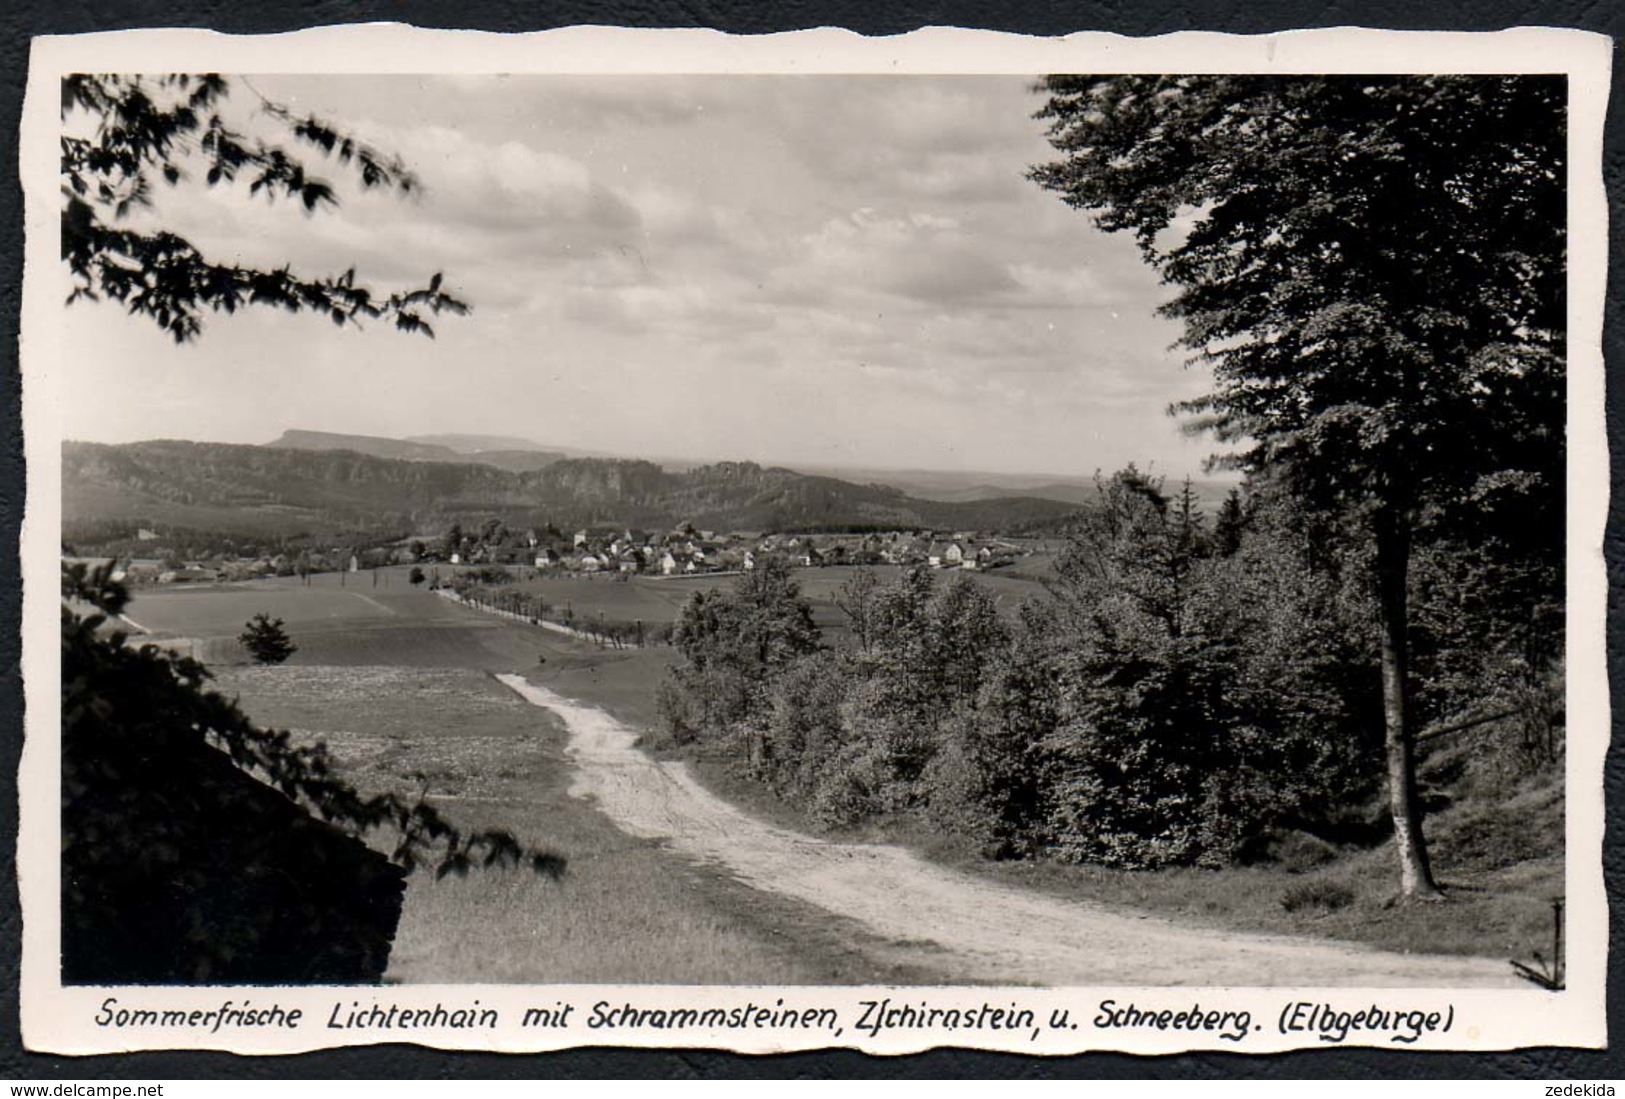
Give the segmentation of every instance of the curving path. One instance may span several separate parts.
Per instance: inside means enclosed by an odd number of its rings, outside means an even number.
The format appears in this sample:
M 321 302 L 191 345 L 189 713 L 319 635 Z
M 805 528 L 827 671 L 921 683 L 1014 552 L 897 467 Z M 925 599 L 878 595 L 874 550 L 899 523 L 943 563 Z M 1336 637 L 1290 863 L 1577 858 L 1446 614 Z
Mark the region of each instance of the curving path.
M 559 716 L 569 729 L 568 752 L 576 766 L 570 793 L 591 799 L 617 826 L 635 836 L 665 840 L 673 850 L 719 868 L 751 886 L 799 900 L 857 921 L 886 940 L 933 944 L 931 966 L 975 983 L 1070 986 L 1143 985 L 1351 987 L 1518 987 L 1504 961 L 1480 958 L 1394 954 L 1351 944 L 1179 926 L 1159 918 L 1058 899 L 982 880 L 929 863 L 898 847 L 825 841 L 759 821 L 701 787 L 681 763 L 655 761 L 634 747 L 635 733 L 611 716 L 512 674 L 495 677 L 528 701 Z

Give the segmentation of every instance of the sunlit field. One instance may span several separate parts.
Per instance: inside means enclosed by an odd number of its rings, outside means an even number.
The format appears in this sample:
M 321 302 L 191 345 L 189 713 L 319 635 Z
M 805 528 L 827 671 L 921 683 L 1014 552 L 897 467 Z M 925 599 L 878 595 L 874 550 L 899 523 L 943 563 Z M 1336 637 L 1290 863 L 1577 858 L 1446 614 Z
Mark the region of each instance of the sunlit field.
M 566 855 L 570 870 L 560 883 L 537 877 L 527 870 L 491 870 L 435 881 L 430 868 L 412 874 L 387 980 L 398 982 L 846 984 L 930 976 L 871 962 L 842 945 L 839 922 L 790 902 L 776 900 L 693 867 L 651 843 L 622 834 L 587 803 L 568 796 L 563 732 L 555 720 L 478 670 L 370 667 L 290 666 L 232 668 L 219 681 L 260 722 L 293 729 L 301 739 L 327 741 L 343 774 L 368 791 L 392 789 L 408 795 L 421 789 L 460 828 L 505 828 L 526 844 Z
M 623 578 L 609 574 L 590 575 L 541 577 L 516 581 L 512 589 L 539 595 L 557 610 L 570 609 L 578 620 L 589 621 L 598 614 L 609 620 L 627 622 L 641 620 L 649 627 L 672 623 L 695 592 L 730 589 L 738 580 L 737 573 L 671 577 L 645 575 Z M 883 584 L 892 582 L 905 570 L 900 566 L 837 566 L 795 569 L 793 579 L 811 604 L 814 621 L 834 638 L 844 633 L 848 622 L 836 604 L 841 587 L 858 571 L 869 571 Z M 1014 615 L 1024 600 L 1047 597 L 1041 579 L 1047 573 L 1041 566 L 1023 558 L 1017 566 L 987 573 L 936 572 L 939 582 L 957 575 L 969 576 L 992 592 L 1001 614 Z M 1045 555 L 1030 560 L 1035 562 L 1052 560 Z

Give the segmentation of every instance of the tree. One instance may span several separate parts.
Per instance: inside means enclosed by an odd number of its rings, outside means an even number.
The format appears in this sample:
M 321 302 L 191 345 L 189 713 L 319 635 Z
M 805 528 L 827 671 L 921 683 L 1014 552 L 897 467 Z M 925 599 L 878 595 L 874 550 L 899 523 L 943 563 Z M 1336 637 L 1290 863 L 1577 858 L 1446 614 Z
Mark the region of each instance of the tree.
M 860 567 L 841 585 L 833 599 L 834 605 L 847 617 L 855 641 L 860 652 L 870 652 L 873 640 L 873 628 L 874 602 L 881 584 L 873 571 L 865 567 Z
M 285 662 L 297 649 L 284 629 L 284 620 L 280 618 L 271 619 L 267 613 L 261 611 L 251 619 L 238 639 L 259 664 L 279 664 Z
M 1232 556 L 1239 550 L 1248 524 L 1248 515 L 1239 489 L 1231 488 L 1223 501 L 1215 521 L 1213 540 L 1215 552 L 1221 556 Z
M 1561 77 L 1317 77 L 1052 76 L 1041 85 L 1050 142 L 1064 157 L 1032 169 L 1030 177 L 1109 231 L 1132 231 L 1143 256 L 1178 291 L 1162 312 L 1184 322 L 1183 345 L 1215 376 L 1213 392 L 1176 408 L 1239 449 L 1223 460 L 1251 472 L 1271 472 L 1308 503 L 1357 517 L 1371 548 L 1378 608 L 1387 780 L 1404 896 L 1436 896 L 1416 793 L 1407 586 L 1413 546 L 1429 515 L 1454 499 L 1472 501 L 1512 490 L 1555 517 L 1562 508 L 1565 85 Z
M 1108 479 L 1096 478 L 1096 500 L 1084 511 L 1057 555 L 1057 584 L 1051 587 L 1064 606 L 1089 612 L 1101 600 L 1127 597 L 1137 611 L 1155 617 L 1170 636 L 1177 638 L 1185 631 L 1191 572 L 1208 553 L 1209 539 L 1190 484 L 1186 482 L 1177 498 L 1167 496 L 1161 478 L 1147 476 L 1131 465 Z
M 790 567 L 782 557 L 767 557 L 753 570 L 743 573 L 737 580 L 731 603 L 735 610 L 734 631 L 726 650 L 736 665 L 750 670 L 752 675 L 764 675 L 820 648 L 821 634 L 812 617 L 811 607 L 793 578 Z
M 731 592 L 696 592 L 685 605 L 672 629 L 672 641 L 682 661 L 670 669 L 660 691 L 660 708 L 667 733 L 679 743 L 705 737 L 738 736 L 748 760 L 757 763 L 766 743 L 764 725 L 772 707 L 771 692 L 773 677 L 821 647 L 821 636 L 805 600 L 782 558 L 764 558 L 755 570 L 742 574 Z
M 337 193 L 286 148 L 241 134 L 226 111 L 233 82 L 216 74 L 161 76 L 77 74 L 64 78 L 61 89 L 62 255 L 74 283 L 68 301 L 108 299 L 154 322 L 181 343 L 199 336 L 204 311 L 234 313 L 240 306 L 261 305 L 321 313 L 341 327 L 371 319 L 390 319 L 398 330 L 433 335 L 427 315 L 468 313 L 468 305 L 442 291 L 442 276 L 436 273 L 423 288 L 384 294 L 357 283 L 355 269 L 321 279 L 296 275 L 286 266 L 270 271 L 210 260 L 189 241 L 166 229 L 131 229 L 128 218 L 139 209 L 152 207 L 160 185 L 176 189 L 201 169 L 208 188 L 247 180 L 249 192 L 298 202 L 307 213 L 338 205 Z M 304 145 L 354 170 L 362 187 L 413 193 L 420 187 L 416 176 L 400 161 L 314 117 L 298 117 L 288 108 L 259 96 L 259 113 Z

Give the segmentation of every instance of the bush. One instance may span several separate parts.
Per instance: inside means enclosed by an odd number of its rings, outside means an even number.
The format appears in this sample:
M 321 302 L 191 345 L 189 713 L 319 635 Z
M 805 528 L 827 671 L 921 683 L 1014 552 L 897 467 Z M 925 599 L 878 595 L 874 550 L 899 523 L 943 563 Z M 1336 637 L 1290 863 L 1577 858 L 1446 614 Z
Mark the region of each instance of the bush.
M 1319 880 L 1299 883 L 1288 888 L 1281 896 L 1280 903 L 1283 909 L 1290 913 L 1304 912 L 1326 914 L 1346 908 L 1354 902 L 1355 895 L 1351 888 L 1339 883 Z
M 681 746 L 694 742 L 699 736 L 701 719 L 689 694 L 673 674 L 669 673 L 656 684 L 656 706 L 659 717 L 658 728 L 668 743 Z
M 1273 838 L 1267 849 L 1267 857 L 1288 873 L 1301 874 L 1335 861 L 1338 849 L 1332 844 L 1306 832 L 1291 830 Z
M 769 689 L 758 773 L 779 795 L 803 801 L 817 789 L 832 756 L 841 748 L 843 732 L 839 707 L 846 683 L 832 653 L 823 651 L 803 657 L 780 674 Z
M 887 808 L 884 792 L 889 779 L 885 765 L 868 744 L 852 744 L 837 753 L 813 794 L 811 809 L 814 819 L 823 827 L 845 827 L 882 814 Z

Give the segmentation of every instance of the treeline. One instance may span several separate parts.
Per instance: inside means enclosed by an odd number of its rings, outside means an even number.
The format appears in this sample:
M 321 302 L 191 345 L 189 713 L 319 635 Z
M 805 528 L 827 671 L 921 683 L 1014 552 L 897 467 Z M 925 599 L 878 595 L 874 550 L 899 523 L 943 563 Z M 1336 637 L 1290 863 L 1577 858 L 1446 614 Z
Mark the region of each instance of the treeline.
M 668 623 L 647 624 L 640 620 L 611 619 L 602 614 L 578 615 L 568 601 L 563 607 L 550 602 L 538 593 L 502 587 L 512 581 L 512 574 L 500 566 L 484 566 L 463 572 L 441 586 L 465 603 L 537 625 L 547 623 L 562 627 L 606 648 L 640 648 L 671 643 L 674 627 Z
M 1263 483 L 1234 494 L 1210 521 L 1187 488 L 1178 494 L 1131 468 L 1099 483 L 1097 498 L 1069 532 L 1048 594 L 1001 618 L 990 593 L 971 576 L 914 569 L 888 584 L 861 570 L 839 594 L 850 629 L 835 644 L 821 635 L 789 572 L 771 564 L 741 578 L 734 591 L 697 594 L 683 610 L 672 638 L 682 658 L 659 690 L 665 737 L 722 756 L 830 826 L 907 814 L 968 838 L 988 857 L 1047 857 L 1125 867 L 1225 865 L 1260 857 L 1289 830 L 1338 841 L 1382 838 L 1383 718 L 1375 606 L 1359 533 L 1300 511 Z M 1482 531 L 1456 541 L 1443 532 L 1417 554 L 1412 655 L 1424 720 L 1437 725 L 1501 712 L 1513 734 L 1496 738 L 1496 762 L 1515 776 L 1553 765 L 1560 749 L 1561 532 L 1515 547 Z
M 123 520 L 83 520 L 64 523 L 61 542 L 64 553 L 109 557 L 160 557 L 172 562 L 218 558 L 247 558 L 285 556 L 292 559 L 341 547 L 346 551 L 381 552 L 411 535 L 411 528 L 402 526 L 367 528 L 335 526 L 319 533 L 303 530 L 282 534 L 226 529 L 201 529 L 163 524 L 150 525 L 153 536 L 142 538 L 138 531 L 147 524 Z M 300 566 L 289 564 L 288 574 L 300 571 Z

